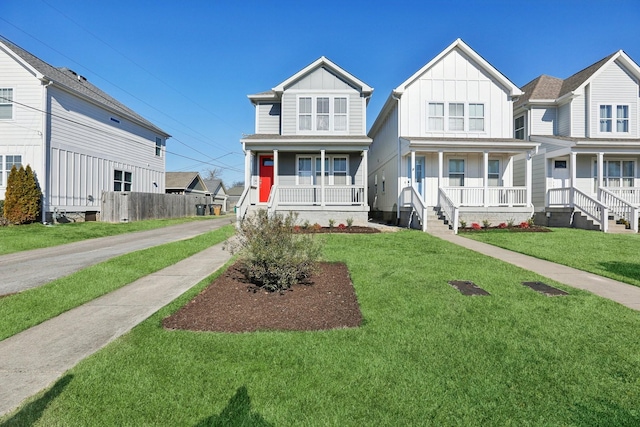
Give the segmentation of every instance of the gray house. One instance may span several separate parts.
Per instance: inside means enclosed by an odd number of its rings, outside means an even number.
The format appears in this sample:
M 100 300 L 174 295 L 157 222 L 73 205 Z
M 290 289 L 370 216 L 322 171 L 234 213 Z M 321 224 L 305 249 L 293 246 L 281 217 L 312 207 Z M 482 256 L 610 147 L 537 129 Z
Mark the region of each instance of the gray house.
M 350 218 L 356 223 L 367 224 L 369 207 L 366 198 L 367 154 L 371 140 L 366 134 L 366 108 L 373 89 L 326 58 L 322 57 L 268 91 L 248 96 L 255 108 L 255 133 L 241 139 L 245 156 L 245 189 L 239 200 L 237 213 L 239 220 L 253 210 L 262 208 L 272 212 L 298 212 L 300 220 L 327 225 L 330 219 L 343 224 Z

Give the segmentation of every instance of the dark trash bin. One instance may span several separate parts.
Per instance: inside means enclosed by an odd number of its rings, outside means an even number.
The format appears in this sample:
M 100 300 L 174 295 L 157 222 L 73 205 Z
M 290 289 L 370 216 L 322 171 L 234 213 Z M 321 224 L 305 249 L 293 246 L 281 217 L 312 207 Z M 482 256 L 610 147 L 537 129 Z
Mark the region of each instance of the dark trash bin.
M 196 212 L 197 216 L 204 216 L 205 214 L 205 205 L 203 204 L 196 204 Z

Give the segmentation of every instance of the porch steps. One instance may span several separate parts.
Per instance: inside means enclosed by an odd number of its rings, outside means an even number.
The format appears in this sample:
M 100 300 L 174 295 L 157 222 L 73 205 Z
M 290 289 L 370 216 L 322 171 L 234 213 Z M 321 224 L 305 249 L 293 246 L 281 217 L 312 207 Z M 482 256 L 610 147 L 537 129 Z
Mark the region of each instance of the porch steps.
M 634 230 L 630 228 L 625 228 L 627 227 L 623 224 L 617 224 L 615 220 L 609 220 L 608 223 L 608 233 L 617 234 L 635 234 Z
M 431 234 L 451 234 L 452 232 L 450 225 L 448 221 L 445 216 L 441 213 L 438 207 L 427 207 L 427 232 Z

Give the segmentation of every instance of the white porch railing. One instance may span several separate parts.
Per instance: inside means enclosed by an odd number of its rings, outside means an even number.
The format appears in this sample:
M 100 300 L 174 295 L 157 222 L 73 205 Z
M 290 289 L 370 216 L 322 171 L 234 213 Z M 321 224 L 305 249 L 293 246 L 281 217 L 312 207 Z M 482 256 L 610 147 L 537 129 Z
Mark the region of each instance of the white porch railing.
M 274 197 L 274 206 L 283 205 L 322 205 L 322 186 L 316 185 L 280 186 L 273 187 L 271 197 Z M 344 185 L 328 185 L 324 187 L 324 205 L 340 205 L 363 206 L 365 202 L 364 186 Z M 274 191 L 277 195 L 273 196 Z
M 458 234 L 459 218 L 459 208 L 454 202 L 448 195 L 445 188 L 440 188 L 438 194 L 438 202 L 441 209 L 444 213 L 449 221 L 452 225 L 453 230 L 454 234 Z
M 638 232 L 638 222 L 639 208 L 630 203 L 625 199 L 621 198 L 612 191 L 601 187 L 598 191 L 598 199 L 607 206 L 614 215 L 627 221 L 635 232 Z
M 635 206 L 640 208 L 640 187 L 607 187 L 606 190 L 618 197 Z
M 506 206 L 510 207 L 517 206 L 528 206 L 526 187 L 490 187 L 486 188 L 482 187 L 443 187 L 439 190 L 444 192 L 454 205 L 459 206 Z
M 422 231 L 427 231 L 427 208 L 425 203 L 422 198 L 418 193 L 416 189 L 412 186 L 407 187 L 403 188 L 401 194 L 402 200 L 401 202 L 403 206 L 409 206 L 412 208 L 412 212 L 415 212 L 418 216 L 422 223 Z
M 250 190 L 249 185 L 244 190 L 236 204 L 237 207 L 236 212 L 236 227 L 239 227 L 241 222 L 244 218 L 248 209 L 249 203 L 245 203 Z
M 547 194 L 548 200 L 547 205 L 551 207 L 555 206 L 570 207 L 574 207 L 578 209 L 600 226 L 601 231 L 608 232 L 608 206 L 600 201 L 573 187 L 563 188 L 549 189 Z

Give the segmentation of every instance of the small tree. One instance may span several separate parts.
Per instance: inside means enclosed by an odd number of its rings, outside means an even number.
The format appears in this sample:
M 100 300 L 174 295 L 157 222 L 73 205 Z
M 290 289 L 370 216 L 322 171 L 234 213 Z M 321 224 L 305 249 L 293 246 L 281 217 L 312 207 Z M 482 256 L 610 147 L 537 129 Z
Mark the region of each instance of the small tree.
M 5 195 L 4 216 L 10 223 L 19 224 L 29 223 L 37 220 L 39 216 L 42 193 L 41 192 L 34 173 L 29 165 L 25 168 L 21 166 L 19 170 L 13 165 L 7 181 L 7 187 Z
M 297 218 L 297 214 L 289 213 L 286 217 L 280 214 L 269 216 L 266 210 L 259 210 L 254 215 L 243 220 L 237 234 L 237 245 L 231 248 L 232 252 L 241 251 L 241 268 L 243 273 L 251 283 L 270 291 L 283 291 L 311 275 L 315 268 L 320 255 L 321 248 L 318 240 L 311 234 L 293 233 Z

